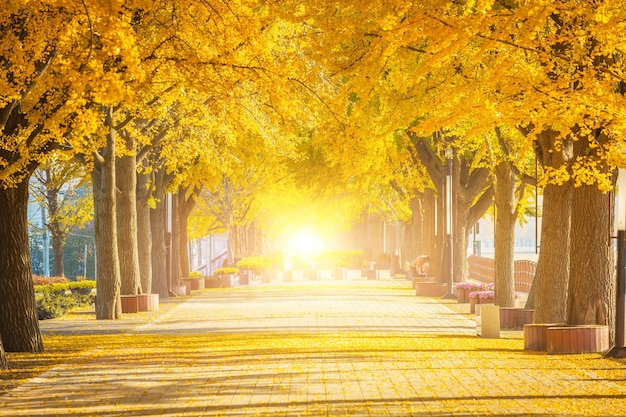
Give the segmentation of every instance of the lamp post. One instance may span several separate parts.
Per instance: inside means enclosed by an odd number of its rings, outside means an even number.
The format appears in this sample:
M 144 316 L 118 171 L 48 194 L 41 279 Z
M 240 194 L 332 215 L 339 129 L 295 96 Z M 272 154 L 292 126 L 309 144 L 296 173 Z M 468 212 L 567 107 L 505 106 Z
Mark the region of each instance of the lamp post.
M 453 160 L 454 156 L 453 149 L 449 146 L 445 152 L 447 167 L 447 171 L 445 180 L 445 209 L 446 213 L 445 220 L 445 226 L 446 240 L 448 248 L 448 262 L 447 266 L 448 284 L 448 293 L 443 296 L 444 299 L 457 299 L 453 292 L 454 278 L 454 251 L 453 247 L 454 227 L 454 216 L 453 183 L 452 179 L 453 167 Z
M 617 206 L 615 212 L 617 220 L 617 280 L 616 303 L 615 334 L 615 345 L 605 355 L 605 357 L 616 358 L 626 358 L 625 334 L 626 332 L 626 236 L 626 170 L 620 169 L 618 174 L 617 191 Z
M 169 292 L 171 290 L 172 272 L 172 215 L 173 217 L 172 208 L 172 194 L 168 193 L 165 196 L 165 206 L 166 210 L 165 221 L 165 231 L 166 259 L 166 276 L 167 288 Z

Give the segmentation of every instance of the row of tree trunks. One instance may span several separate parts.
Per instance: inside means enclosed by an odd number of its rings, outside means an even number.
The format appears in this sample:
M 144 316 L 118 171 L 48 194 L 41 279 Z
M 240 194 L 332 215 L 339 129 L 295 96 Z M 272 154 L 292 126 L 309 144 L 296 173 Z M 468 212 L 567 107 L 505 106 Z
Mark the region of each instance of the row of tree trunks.
M 615 275 L 613 247 L 611 237 L 613 221 L 612 215 L 614 202 L 612 196 L 601 191 L 596 184 L 586 184 L 574 187 L 572 180 L 560 185 L 548 184 L 544 188 L 541 250 L 533 287 L 526 307 L 535 308 L 535 323 L 565 322 L 571 325 L 588 324 L 608 325 L 612 342 L 614 339 L 615 301 Z M 586 141 L 581 138 L 577 141 L 565 140 L 555 147 L 556 139 L 554 132 L 547 131 L 540 135 L 538 141 L 538 156 L 544 167 L 558 168 L 567 165 L 578 156 L 593 158 L 586 147 Z M 595 155 L 600 171 L 608 175 L 612 169 L 604 164 L 600 156 Z

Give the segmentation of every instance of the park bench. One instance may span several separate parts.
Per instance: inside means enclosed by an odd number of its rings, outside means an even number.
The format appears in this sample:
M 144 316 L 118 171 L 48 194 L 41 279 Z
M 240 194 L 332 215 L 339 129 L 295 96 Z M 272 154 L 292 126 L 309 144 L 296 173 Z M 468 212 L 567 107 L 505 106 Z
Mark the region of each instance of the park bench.
M 494 259 L 475 255 L 468 256 L 468 279 L 485 283 L 493 283 L 495 279 L 495 266 Z M 514 269 L 515 291 L 529 294 L 535 274 L 537 263 L 527 260 L 516 260 L 514 263 Z

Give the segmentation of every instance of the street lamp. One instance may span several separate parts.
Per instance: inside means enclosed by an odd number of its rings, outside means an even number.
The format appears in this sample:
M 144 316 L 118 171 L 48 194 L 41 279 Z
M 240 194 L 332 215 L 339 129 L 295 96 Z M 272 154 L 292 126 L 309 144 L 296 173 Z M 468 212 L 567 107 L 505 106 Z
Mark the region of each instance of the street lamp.
M 617 283 L 616 306 L 615 331 L 615 346 L 606 353 L 604 357 L 617 358 L 626 358 L 625 336 L 626 330 L 626 236 L 626 170 L 620 169 L 618 174 L 617 191 L 617 206 L 615 212 L 617 220 Z
M 448 247 L 448 293 L 443 296 L 444 299 L 457 299 L 453 292 L 454 278 L 454 260 L 453 239 L 454 229 L 453 224 L 454 220 L 453 209 L 454 211 L 453 188 L 452 174 L 453 172 L 453 163 L 454 153 L 452 147 L 449 146 L 446 150 L 445 153 L 447 168 L 445 187 L 445 208 L 446 212 L 445 221 L 445 227 L 446 239 Z

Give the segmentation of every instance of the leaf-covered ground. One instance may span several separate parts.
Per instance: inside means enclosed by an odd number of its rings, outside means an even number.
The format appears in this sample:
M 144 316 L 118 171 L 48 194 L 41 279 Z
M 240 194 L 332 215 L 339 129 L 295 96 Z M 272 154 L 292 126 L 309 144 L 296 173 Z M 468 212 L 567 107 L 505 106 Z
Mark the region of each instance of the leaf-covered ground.
M 306 289 L 306 296 L 290 288 L 239 289 L 201 293 L 171 311 L 154 313 L 160 317 L 126 334 L 45 335 L 47 353 L 40 355 L 10 354 L 12 370 L 0 373 L 4 392 L 37 374 L 41 375 L 0 397 L 0 415 L 200 415 L 223 416 L 364 415 L 551 415 L 626 416 L 626 361 L 605 359 L 600 355 L 551 355 L 524 351 L 520 332 L 507 333 L 502 339 L 482 339 L 469 334 L 458 324 L 459 314 L 436 301 L 410 296 L 409 289 L 379 287 L 353 288 L 331 286 Z M 407 331 L 387 331 L 380 327 L 383 322 L 412 323 L 421 319 L 423 326 Z M 251 327 L 235 333 L 228 324 L 233 315 L 242 329 L 247 322 Z M 452 325 L 434 334 L 425 325 L 440 326 L 445 319 Z M 280 319 L 284 326 L 260 328 L 259 322 L 277 324 Z M 174 324 L 194 331 L 171 332 Z M 240 307 L 246 302 L 257 307 L 248 311 Z M 354 321 L 354 328 L 345 328 L 346 318 Z M 332 330 L 329 325 L 334 322 L 345 326 Z M 198 323 L 205 323 L 206 331 L 198 332 Z M 224 328 L 214 327 L 221 321 Z

